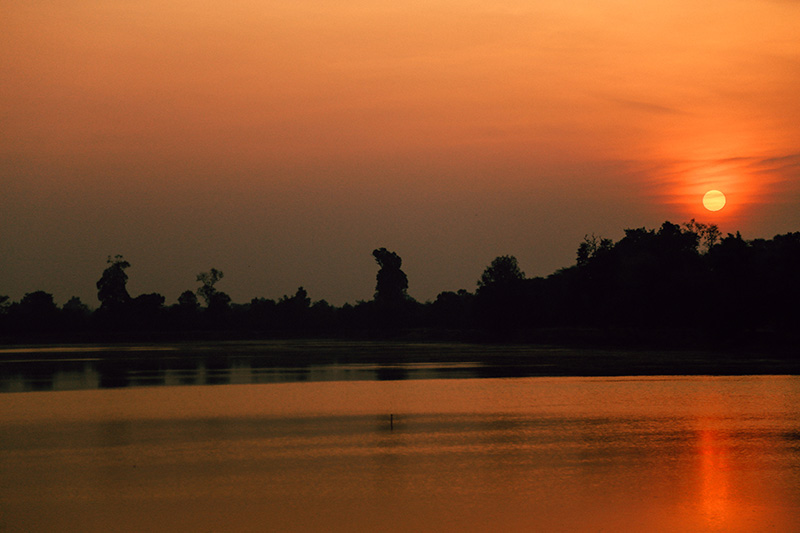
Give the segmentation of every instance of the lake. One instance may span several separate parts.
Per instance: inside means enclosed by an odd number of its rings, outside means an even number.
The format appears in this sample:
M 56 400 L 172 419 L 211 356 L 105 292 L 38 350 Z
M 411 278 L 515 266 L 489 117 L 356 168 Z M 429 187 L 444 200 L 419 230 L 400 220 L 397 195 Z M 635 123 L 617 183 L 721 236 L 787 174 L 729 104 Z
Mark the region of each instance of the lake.
M 800 357 L 777 353 L 605 350 L 540 346 L 468 344 L 462 343 L 303 341 L 261 341 L 115 345 L 37 346 L 0 347 L 0 392 L 53 391 L 150 386 L 253 384 L 326 381 L 492 378 L 549 376 L 722 375 L 800 375 Z
M 275 343 L 173 349 L 169 346 L 6 348 L 0 356 L 0 475 L 0 531 L 800 531 L 800 377 L 776 375 L 704 376 L 562 376 L 571 368 L 594 374 L 627 366 L 641 372 L 652 369 L 641 355 L 521 348 L 363 344 L 357 346 Z
M 129 374 L 125 386 L 98 388 L 72 386 L 58 390 L 0 393 L 0 531 L 682 531 L 800 531 L 800 378 L 795 376 L 479 377 L 442 378 L 429 368 L 422 368 L 424 379 L 381 379 L 358 374 L 358 379 L 280 380 L 211 386 L 195 379 L 190 387 L 159 378 L 158 386 L 134 387 Z M 448 358 L 446 375 L 472 375 Z

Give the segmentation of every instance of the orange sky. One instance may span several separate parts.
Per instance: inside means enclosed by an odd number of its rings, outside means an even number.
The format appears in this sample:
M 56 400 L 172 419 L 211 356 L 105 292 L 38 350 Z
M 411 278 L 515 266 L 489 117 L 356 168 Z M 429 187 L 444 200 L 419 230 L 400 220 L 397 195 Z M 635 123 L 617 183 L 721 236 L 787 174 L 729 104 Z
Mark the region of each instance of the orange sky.
M 0 292 L 16 299 L 35 289 L 51 291 L 61 303 L 74 294 L 95 305 L 95 285 L 107 255 L 121 253 L 132 263 L 130 292 L 161 292 L 170 304 L 182 290 L 195 288 L 194 275 L 213 266 L 226 272 L 220 287 L 242 303 L 256 296 L 276 298 L 304 284 L 312 297 L 337 303 L 370 298 L 374 289 L 373 249 L 384 245 L 402 255 L 412 295 L 425 301 L 443 290 L 473 289 L 482 269 L 498 254 L 515 254 L 528 275 L 545 275 L 574 262 L 575 249 L 587 232 L 620 238 L 623 229 L 698 218 L 753 239 L 800 229 L 800 4 L 786 0 L 527 2 L 400 1 L 389 4 L 343 0 L 283 2 L 111 1 L 29 0 L 0 6 L 0 183 L 3 207 L 0 217 Z M 729 205 L 715 215 L 701 208 L 702 193 L 713 187 L 726 193 Z

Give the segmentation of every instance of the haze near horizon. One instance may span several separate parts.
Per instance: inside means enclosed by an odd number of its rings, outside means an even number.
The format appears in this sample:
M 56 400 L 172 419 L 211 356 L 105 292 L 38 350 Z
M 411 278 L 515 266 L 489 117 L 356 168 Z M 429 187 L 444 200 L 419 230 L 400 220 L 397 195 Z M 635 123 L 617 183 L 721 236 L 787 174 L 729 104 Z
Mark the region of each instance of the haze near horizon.
M 303 285 L 312 299 L 339 304 L 372 298 L 377 268 L 370 251 L 385 246 L 402 256 L 411 295 L 424 302 L 443 290 L 473 289 L 481 272 L 497 255 L 514 254 L 528 276 L 545 275 L 575 262 L 575 249 L 587 233 L 620 239 L 623 229 L 696 219 L 753 238 L 800 230 L 800 39 L 800 4 L 778 0 L 634 2 L 629 1 L 468 4 L 447 0 L 386 5 L 358 1 L 240 2 L 42 2 L 3 6 L 0 26 L 0 187 L 3 191 L 0 215 L 0 292 L 16 300 L 37 289 L 53 293 L 60 304 L 75 295 L 96 306 L 96 286 L 108 255 L 123 254 L 130 263 L 130 294 L 160 292 L 171 304 L 183 290 L 196 289 L 195 274 L 215 266 L 226 273 L 219 287 L 241 303 L 256 297 L 277 298 Z M 701 200 L 708 190 L 722 191 L 727 201 L 719 211 L 708 211 Z

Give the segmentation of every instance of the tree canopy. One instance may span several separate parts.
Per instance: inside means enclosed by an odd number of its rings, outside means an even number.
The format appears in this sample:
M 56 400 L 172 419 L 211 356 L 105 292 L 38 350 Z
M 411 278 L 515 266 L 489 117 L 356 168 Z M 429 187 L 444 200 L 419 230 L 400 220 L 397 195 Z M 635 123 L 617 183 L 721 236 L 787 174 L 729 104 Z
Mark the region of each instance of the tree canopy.
M 401 270 L 402 260 L 399 255 L 384 248 L 373 250 L 372 254 L 380 267 L 376 277 L 377 282 L 376 285 L 375 298 L 376 302 L 387 303 L 396 303 L 401 302 L 407 299 L 408 279 L 405 273 Z
M 108 267 L 103 272 L 101 277 L 96 284 L 98 291 L 98 299 L 101 303 L 101 309 L 110 310 L 116 310 L 125 306 L 131 299 L 126 287 L 128 276 L 125 270 L 131 266 L 129 262 L 125 260 L 122 255 L 117 255 L 113 258 L 109 256 L 107 260 Z
M 76 297 L 59 307 L 49 292 L 31 291 L 15 303 L 0 295 L 0 340 L 40 341 L 59 337 L 103 338 L 107 335 L 148 335 L 185 336 L 221 334 L 244 337 L 390 335 L 409 330 L 424 331 L 424 335 L 501 340 L 537 339 L 546 332 L 563 331 L 562 338 L 570 339 L 580 331 L 594 330 L 596 335 L 626 340 L 658 338 L 662 342 L 746 343 L 747 339 L 766 339 L 785 346 L 800 341 L 800 232 L 777 235 L 771 239 L 746 240 L 738 232 L 721 237 L 717 228 L 692 221 L 679 225 L 665 222 L 658 228 L 627 228 L 619 241 L 588 234 L 577 247 L 574 263 L 546 277 L 527 278 L 514 255 L 496 256 L 479 276 L 474 290 L 443 291 L 431 302 L 419 303 L 408 294 L 409 281 L 399 254 L 381 247 L 372 251 L 378 269 L 373 300 L 335 307 L 322 300 L 315 302 L 303 286 L 277 300 L 257 296 L 241 305 L 216 287 L 225 275 L 216 268 L 197 274 L 198 289 L 184 291 L 171 305 L 158 292 L 131 297 L 127 288 L 129 262 L 120 255 L 109 257 L 97 285 L 100 308 L 94 312 Z

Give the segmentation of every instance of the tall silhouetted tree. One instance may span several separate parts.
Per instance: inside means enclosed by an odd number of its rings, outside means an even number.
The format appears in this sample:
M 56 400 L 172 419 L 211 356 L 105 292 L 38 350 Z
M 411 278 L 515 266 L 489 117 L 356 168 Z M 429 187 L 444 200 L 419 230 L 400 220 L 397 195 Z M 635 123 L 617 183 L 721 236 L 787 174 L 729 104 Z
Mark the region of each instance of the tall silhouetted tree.
M 399 255 L 384 248 L 373 250 L 373 255 L 380 268 L 377 274 L 377 278 L 375 297 L 375 301 L 379 303 L 392 304 L 398 304 L 408 299 L 407 291 L 408 287 L 408 280 L 406 274 L 401 270 L 402 260 Z
M 380 267 L 376 277 L 376 290 L 374 300 L 370 302 L 362 302 L 354 308 L 353 318 L 358 322 L 363 321 L 369 327 L 374 327 L 386 331 L 396 330 L 400 328 L 412 327 L 417 324 L 420 317 L 421 306 L 407 294 L 408 284 L 408 278 L 401 268 L 402 260 L 399 255 L 384 248 L 373 250 L 373 256 Z
M 211 306 L 214 295 L 218 292 L 214 285 L 225 276 L 223 272 L 212 267 L 209 272 L 202 272 L 198 274 L 196 280 L 202 284 L 200 288 L 197 291 L 198 295 L 204 299 L 207 307 Z
M 214 329 L 225 329 L 229 327 L 231 320 L 231 297 L 224 292 L 218 290 L 215 285 L 220 280 L 224 277 L 223 272 L 212 267 L 209 272 L 202 272 L 198 274 L 196 279 L 203 285 L 197 289 L 197 294 L 205 301 L 206 307 L 203 312 L 203 316 L 202 321 L 206 327 Z
M 124 270 L 131 266 L 129 262 L 125 260 L 122 255 L 116 255 L 114 258 L 108 257 L 107 262 L 110 265 L 104 270 L 100 279 L 96 284 L 98 291 L 98 298 L 101 303 L 101 309 L 106 310 L 118 310 L 122 308 L 132 300 L 126 288 L 128 277 Z

